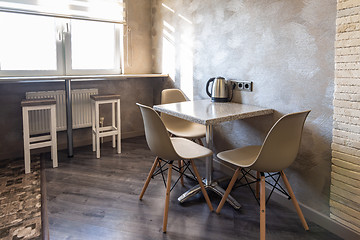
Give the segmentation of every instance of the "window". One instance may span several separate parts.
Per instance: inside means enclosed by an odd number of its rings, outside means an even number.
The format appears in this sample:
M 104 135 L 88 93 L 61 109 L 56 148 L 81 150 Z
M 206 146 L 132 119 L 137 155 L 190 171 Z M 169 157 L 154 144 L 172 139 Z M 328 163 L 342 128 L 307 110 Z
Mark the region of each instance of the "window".
M 68 11 L 60 12 L 54 7 L 48 11 L 47 5 L 38 5 L 48 1 L 32 1 L 18 0 L 14 2 L 5 0 L 0 3 L 0 76 L 31 76 L 74 75 L 121 74 L 121 41 L 124 19 L 107 18 L 110 13 L 109 8 L 114 12 L 113 16 L 123 17 L 123 13 L 118 10 L 124 11 L 122 1 L 116 0 L 89 0 L 85 1 L 69 0 L 70 4 L 65 6 L 66 2 L 61 0 L 54 0 L 54 3 L 63 4 Z
M 47 71 L 50 73 L 55 73 L 58 68 L 57 63 L 56 31 L 54 18 L 46 17 L 34 16 L 22 14 L 4 13 L 0 13 L 0 30 L 1 34 L 0 43 L 0 68 L 1 72 L 10 73 L 14 71 Z
M 68 66 L 67 68 L 70 73 L 79 73 L 92 70 L 93 71 L 108 73 L 113 73 L 120 72 L 120 52 L 119 48 L 120 38 L 119 40 L 120 32 L 119 27 L 112 23 L 94 22 L 79 20 L 71 20 L 70 28 L 71 30 L 69 41 L 71 51 L 68 53 L 71 58 L 67 60 Z

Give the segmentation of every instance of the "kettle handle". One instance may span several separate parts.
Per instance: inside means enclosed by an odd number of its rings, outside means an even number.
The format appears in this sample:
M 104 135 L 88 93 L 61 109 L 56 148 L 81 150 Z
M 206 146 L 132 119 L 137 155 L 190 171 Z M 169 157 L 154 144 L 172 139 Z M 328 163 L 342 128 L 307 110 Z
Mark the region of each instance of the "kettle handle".
M 212 94 L 209 90 L 208 88 L 209 88 L 210 83 L 214 81 L 216 79 L 214 78 L 210 78 L 207 82 L 206 87 L 206 91 L 209 97 L 211 97 L 211 93 Z

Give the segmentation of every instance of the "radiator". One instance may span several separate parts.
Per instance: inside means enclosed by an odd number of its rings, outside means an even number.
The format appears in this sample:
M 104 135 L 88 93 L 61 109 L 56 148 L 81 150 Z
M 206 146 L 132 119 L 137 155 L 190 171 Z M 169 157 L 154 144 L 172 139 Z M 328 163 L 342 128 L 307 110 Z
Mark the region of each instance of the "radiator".
M 98 93 L 98 89 L 75 89 L 71 91 L 72 97 L 72 111 L 73 129 L 89 127 L 91 126 L 91 105 L 90 96 Z M 56 111 L 57 131 L 61 131 L 66 130 L 66 99 L 64 90 L 58 90 L 56 91 L 48 91 L 30 92 L 26 92 L 26 99 L 34 99 L 47 98 L 51 97 L 56 99 Z M 47 110 L 41 110 L 37 111 L 32 111 L 29 113 L 30 129 L 30 134 L 39 134 L 44 133 L 49 131 L 49 114 Z

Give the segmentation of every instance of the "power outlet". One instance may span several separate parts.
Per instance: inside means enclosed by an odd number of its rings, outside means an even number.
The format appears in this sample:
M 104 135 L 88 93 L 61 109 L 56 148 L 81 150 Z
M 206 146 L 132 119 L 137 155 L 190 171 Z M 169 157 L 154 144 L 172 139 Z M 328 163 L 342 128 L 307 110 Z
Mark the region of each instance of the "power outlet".
M 253 91 L 253 82 L 249 81 L 241 81 L 231 80 L 232 84 L 234 90 L 245 91 L 251 91 L 249 92 Z

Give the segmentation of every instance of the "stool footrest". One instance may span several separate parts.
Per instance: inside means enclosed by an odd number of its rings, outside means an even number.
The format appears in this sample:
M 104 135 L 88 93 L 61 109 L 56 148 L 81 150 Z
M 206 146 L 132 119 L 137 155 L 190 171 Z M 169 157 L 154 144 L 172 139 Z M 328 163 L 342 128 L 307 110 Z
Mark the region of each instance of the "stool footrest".
M 52 146 L 52 141 L 48 141 L 46 142 L 34 143 L 30 144 L 30 149 L 34 149 L 41 148 L 45 147 Z
M 116 134 L 118 129 L 116 127 L 110 126 L 106 126 L 108 127 L 100 127 L 99 129 L 99 133 L 102 133 L 112 131 L 116 131 Z M 96 134 L 96 130 L 94 127 L 92 130 L 93 134 Z
M 99 127 L 99 132 L 109 131 L 116 130 L 117 130 L 117 128 L 112 126 L 108 126 L 104 127 Z
M 44 135 L 46 136 L 31 137 L 29 139 L 30 143 L 43 141 L 50 140 L 51 140 L 51 135 Z
M 117 135 L 117 130 L 115 131 L 116 130 L 112 131 L 104 132 L 99 133 L 99 137 L 104 137 Z

